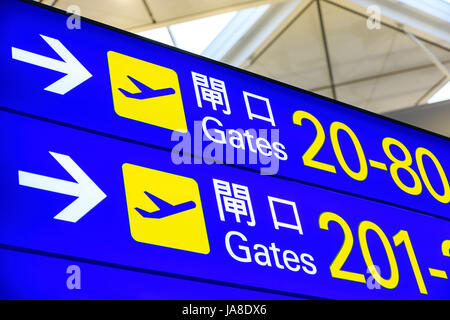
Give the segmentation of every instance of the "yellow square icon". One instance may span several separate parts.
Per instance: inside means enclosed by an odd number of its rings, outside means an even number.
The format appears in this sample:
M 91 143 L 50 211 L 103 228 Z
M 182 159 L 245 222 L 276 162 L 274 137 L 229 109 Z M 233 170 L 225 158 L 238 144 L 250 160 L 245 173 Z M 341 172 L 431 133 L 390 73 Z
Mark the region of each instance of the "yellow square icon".
M 183 133 L 187 132 L 187 127 L 181 94 L 177 74 L 174 70 L 112 51 L 107 52 L 114 108 L 116 113 L 120 116 Z
M 190 178 L 126 163 L 122 165 L 125 189 L 131 235 L 135 241 L 199 253 L 208 254 L 210 250 L 200 196 L 197 182 Z

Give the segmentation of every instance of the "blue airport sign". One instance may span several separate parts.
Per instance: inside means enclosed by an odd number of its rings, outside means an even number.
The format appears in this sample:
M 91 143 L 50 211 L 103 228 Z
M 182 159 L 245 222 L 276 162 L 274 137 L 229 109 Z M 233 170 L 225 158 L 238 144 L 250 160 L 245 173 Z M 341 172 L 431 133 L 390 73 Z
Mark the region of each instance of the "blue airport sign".
M 87 20 L 81 21 L 81 29 L 67 29 L 68 14 L 25 1 L 7 0 L 1 3 L 0 67 L 3 71 L 0 92 L 0 118 L 2 149 L 0 177 L 3 185 L 0 206 L 0 248 L 50 256 L 206 283 L 297 297 L 390 299 L 449 298 L 450 220 L 450 143 L 449 139 L 265 78 Z M 11 278 L 4 267 L 0 278 Z
M 177 148 L 204 158 L 210 158 L 207 146 L 212 144 L 226 154 L 217 161 L 236 163 L 257 170 L 360 195 L 427 213 L 450 217 L 449 202 L 450 143 L 448 139 L 414 129 L 310 93 L 277 83 L 149 41 L 84 21 L 80 30 L 66 28 L 67 16 L 18 1 L 2 1 L 2 49 L 0 55 L 0 66 L 5 77 L 0 92 L 0 106 L 7 108 L 171 150 Z M 145 87 L 163 90 L 176 90 L 175 93 L 144 99 Z M 237 153 L 244 153 L 244 159 L 238 159 Z
M 79 258 L 146 270 L 216 281 L 272 290 L 283 293 L 330 298 L 449 298 L 449 280 L 445 278 L 449 264 L 448 220 L 428 216 L 384 204 L 294 182 L 226 166 L 174 164 L 168 152 L 1 111 L 0 118 L 3 146 L 1 181 L 5 187 L 2 194 L 0 224 L 0 244 L 58 254 L 74 259 Z M 377 265 L 382 286 L 378 291 L 368 266 Z M 193 201 L 194 209 L 174 207 Z M 167 216 L 162 212 L 171 206 L 174 211 Z

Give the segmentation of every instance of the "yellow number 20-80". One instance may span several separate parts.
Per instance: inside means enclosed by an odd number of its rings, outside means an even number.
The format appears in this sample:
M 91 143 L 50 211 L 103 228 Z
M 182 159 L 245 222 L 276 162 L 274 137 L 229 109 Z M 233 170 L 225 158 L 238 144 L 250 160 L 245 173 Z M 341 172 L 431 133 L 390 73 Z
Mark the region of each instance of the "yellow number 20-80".
M 353 131 L 346 125 L 340 122 L 335 122 L 331 123 L 330 130 L 330 134 L 332 145 L 339 163 L 345 172 L 352 178 L 359 181 L 362 181 L 366 179 L 368 175 L 368 171 L 367 162 L 361 145 L 357 137 Z M 345 160 L 343 156 L 339 142 L 338 135 L 339 129 L 346 133 L 351 139 L 355 148 L 359 162 L 360 170 L 356 172 L 350 169 Z
M 436 157 L 428 150 L 424 148 L 419 147 L 416 151 L 416 159 L 418 168 L 425 185 L 433 197 L 437 200 L 445 204 L 450 202 L 450 189 L 449 182 L 441 165 Z M 430 182 L 430 181 L 424 167 L 423 160 L 423 156 L 427 156 L 434 164 L 437 170 L 441 180 L 443 187 L 443 195 L 437 193 Z
M 390 167 L 390 172 L 393 179 L 397 186 L 405 192 L 412 195 L 419 195 L 422 191 L 422 184 L 419 177 L 415 171 L 410 167 L 412 164 L 412 157 L 410 153 L 406 147 L 399 141 L 393 138 L 385 137 L 382 142 L 383 149 L 388 158 L 393 162 Z M 398 173 L 399 169 L 404 169 L 412 177 L 414 182 L 413 186 L 408 186 L 400 180 Z M 392 154 L 391 147 L 392 145 L 396 146 L 401 149 L 404 155 L 405 159 L 403 160 L 398 159 Z
M 305 166 L 307 166 L 326 171 L 336 173 L 336 169 L 335 166 L 312 159 L 317 155 L 317 154 L 322 147 L 325 141 L 325 133 L 323 128 L 318 119 L 309 113 L 302 111 L 296 111 L 293 115 L 293 123 L 300 126 L 302 125 L 302 120 L 306 119 L 312 122 L 316 129 L 316 137 L 314 141 L 302 157 Z

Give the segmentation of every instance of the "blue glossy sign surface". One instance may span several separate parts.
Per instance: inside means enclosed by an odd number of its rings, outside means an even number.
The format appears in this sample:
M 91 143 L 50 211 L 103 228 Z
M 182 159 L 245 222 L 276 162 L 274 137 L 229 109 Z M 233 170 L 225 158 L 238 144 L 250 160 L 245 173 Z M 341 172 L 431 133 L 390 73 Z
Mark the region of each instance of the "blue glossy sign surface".
M 209 158 L 204 149 L 211 143 L 202 130 L 202 123 L 209 130 L 219 129 L 225 133 L 232 129 L 257 130 L 252 139 L 245 138 L 240 149 L 245 149 L 246 158 L 240 165 L 260 171 L 263 167 L 270 173 L 344 191 L 427 213 L 449 217 L 450 188 L 448 183 L 450 168 L 450 143 L 448 139 L 436 136 L 357 110 L 318 96 L 283 85 L 141 39 L 83 21 L 80 29 L 71 30 L 66 27 L 67 16 L 21 2 L 8 0 L 2 2 L 0 66 L 3 71 L 3 84 L 0 89 L 0 106 L 63 122 L 156 146 L 171 149 L 183 140 L 183 134 L 121 115 L 113 101 L 112 92 L 120 94 L 117 88 L 111 86 L 113 69 L 112 62 L 108 60 L 108 51 L 150 64 L 155 64 L 176 72 L 183 104 L 190 143 L 182 151 Z M 12 47 L 57 59 L 58 55 L 41 36 L 59 40 L 91 74 L 90 78 L 63 95 L 43 90 L 62 77 L 61 73 L 35 66 L 12 58 Z M 263 156 L 261 150 L 256 148 L 256 138 L 267 134 L 269 142 L 279 141 L 286 156 L 270 157 L 265 164 L 251 162 L 249 158 Z M 218 90 L 223 103 L 212 103 L 202 93 L 193 73 L 206 77 L 206 81 L 218 80 L 223 82 L 227 98 Z M 437 160 L 433 162 L 428 154 L 421 156 L 425 174 L 421 174 L 416 153 L 419 148 L 426 148 Z M 231 157 L 235 163 L 239 161 L 231 154 L 238 149 L 230 146 L 219 160 L 226 162 Z M 345 125 L 350 130 L 334 125 L 336 140 L 333 146 L 332 125 L 335 121 Z M 298 114 L 294 124 L 295 112 L 306 112 L 311 115 L 303 118 Z M 137 92 L 125 75 L 124 78 L 130 85 L 127 90 Z M 357 143 L 351 141 L 349 131 L 354 133 Z M 121 70 L 133 78 L 133 70 Z M 311 116 L 317 118 L 318 124 L 312 125 Z M 328 170 L 316 166 L 317 162 L 324 164 Z M 356 148 L 361 145 L 362 153 L 358 156 Z M 356 178 L 347 172 L 362 173 Z M 400 162 L 400 170 L 390 170 Z M 152 77 L 147 85 L 151 86 L 156 77 Z M 175 117 L 174 113 L 169 112 L 166 117 Z M 442 167 L 442 174 L 438 172 L 437 166 Z M 271 117 L 266 105 L 270 105 Z M 404 145 L 403 152 L 398 145 Z M 343 158 L 338 161 L 339 152 Z M 429 180 L 429 187 L 423 180 Z M 321 131 L 324 136 L 321 142 Z
M 81 21 L 81 29 L 67 29 L 67 15 L 21 1 L 6 0 L 0 3 L 0 67 L 2 71 L 0 91 L 0 152 L 2 191 L 0 198 L 0 247 L 85 263 L 204 283 L 191 285 L 195 291 L 204 285 L 221 297 L 220 288 L 231 287 L 294 297 L 385 299 L 450 299 L 450 245 L 449 206 L 450 140 L 288 86 L 87 21 Z M 2 281 L 9 284 L 0 292 L 5 297 L 21 283 L 6 264 L 0 268 Z M 132 286 L 136 297 L 157 297 L 137 284 Z M 106 296 L 100 287 L 82 297 Z M 35 298 L 50 296 L 48 292 L 40 291 Z M 155 277 L 157 284 L 164 288 L 164 280 Z M 53 279 L 49 270 L 43 272 L 44 277 Z M 247 297 L 259 298 L 257 294 L 248 292 Z M 54 295 L 68 298 L 65 291 Z M 10 297 L 30 297 L 26 293 Z M 35 259 L 25 256 L 16 261 Z M 247 291 L 239 291 L 246 298 Z
M 8 113 L 1 112 L 1 122 L 3 147 L 1 180 L 6 187 L 2 195 L 0 225 L 0 243 L 8 245 L 161 272 L 168 275 L 179 274 L 201 280 L 205 279 L 275 290 L 284 293 L 330 298 L 448 298 L 449 280 L 430 276 L 429 268 L 448 271 L 449 261 L 441 249 L 448 238 L 449 222 L 417 213 L 269 176 L 263 176 L 235 168 L 218 165 L 176 165 L 171 162 L 169 153 Z M 204 254 L 159 246 L 136 241 L 131 234 L 121 166 L 125 163 L 161 171 L 194 179 L 198 183 L 210 248 L 210 253 Z M 26 170 L 62 179 L 71 180 L 51 155 L 49 151 L 69 155 L 108 196 L 76 223 L 53 219 L 54 215 L 73 201 L 71 197 L 19 185 L 17 171 Z M 250 201 L 253 209 L 253 224 L 249 215 L 242 215 L 239 223 L 230 212 L 221 219 L 213 179 L 248 187 Z M 358 238 L 359 227 L 363 221 L 369 221 L 381 228 L 381 232 L 367 231 L 367 245 L 374 264 L 378 266 L 382 277 L 388 278 L 391 272 L 401 275 L 394 289 L 369 289 L 367 282 L 370 278 Z M 330 265 L 338 254 L 343 243 L 350 240 L 337 222 L 329 221 L 327 230 L 319 226 L 324 212 L 331 212 L 342 218 L 349 227 L 353 236 L 351 250 L 341 270 L 357 273 L 364 279 L 363 283 L 330 276 Z M 421 295 L 404 244 L 395 247 L 393 237 L 402 230 L 408 232 L 428 293 Z M 393 250 L 396 263 L 392 272 L 387 257 L 388 250 Z M 388 244 L 383 245 L 381 239 L 385 235 Z M 270 198 L 276 199 L 271 210 Z M 297 209 L 298 223 L 292 207 Z M 286 223 L 276 227 L 275 221 Z M 287 225 L 300 227 L 295 230 Z
M 18 299 L 110 299 L 114 300 L 121 299 L 134 299 L 195 300 L 199 299 L 210 300 L 217 300 L 233 298 L 237 300 L 250 298 L 259 300 L 298 299 L 287 296 L 217 285 L 208 283 L 158 275 L 120 268 L 83 262 L 77 260 L 63 259 L 37 254 L 24 253 L 19 250 L 15 251 L 0 249 L 0 271 L 2 282 L 0 289 L 0 300 Z M 78 267 L 80 272 L 79 288 L 70 286 L 75 282 L 70 277 L 73 273 L 73 267 Z

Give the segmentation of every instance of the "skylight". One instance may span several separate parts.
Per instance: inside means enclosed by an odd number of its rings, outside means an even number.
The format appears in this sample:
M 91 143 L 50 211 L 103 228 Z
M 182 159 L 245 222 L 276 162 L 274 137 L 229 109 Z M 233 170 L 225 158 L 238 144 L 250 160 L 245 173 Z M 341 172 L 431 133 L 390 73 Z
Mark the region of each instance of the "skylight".
M 429 0 L 425 1 L 409 0 L 398 0 L 398 1 L 418 10 L 422 11 L 428 14 L 447 22 L 450 15 L 450 0 Z
M 168 28 L 164 27 L 162 28 L 152 29 L 142 32 L 139 33 L 139 35 L 143 36 L 150 39 L 170 45 L 174 46 L 174 44 L 170 35 Z
M 208 17 L 160 28 L 150 30 L 139 33 L 142 36 L 180 48 L 194 53 L 201 54 L 233 18 L 236 14 L 236 11 Z
M 200 54 L 205 49 L 231 20 L 236 15 L 236 11 L 218 15 L 173 25 L 170 28 L 175 38 L 176 44 L 178 47 L 194 53 Z
M 442 101 L 449 100 L 450 98 L 450 81 L 448 82 L 428 100 L 428 103 L 434 103 Z

